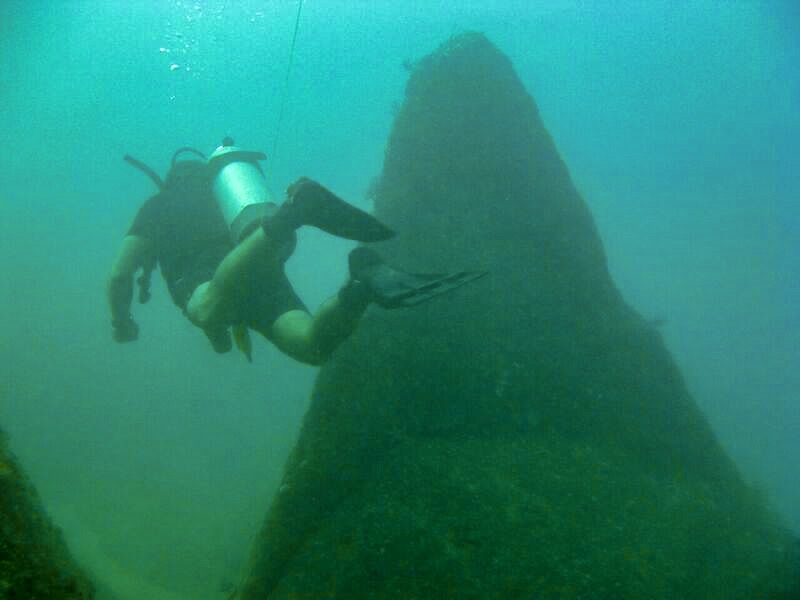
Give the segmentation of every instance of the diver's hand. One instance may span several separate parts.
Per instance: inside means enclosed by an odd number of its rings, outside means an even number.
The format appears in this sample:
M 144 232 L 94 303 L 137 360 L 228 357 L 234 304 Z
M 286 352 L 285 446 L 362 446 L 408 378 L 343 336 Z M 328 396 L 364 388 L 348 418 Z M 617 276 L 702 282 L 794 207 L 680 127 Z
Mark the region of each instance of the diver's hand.
M 124 319 L 112 321 L 113 332 L 112 336 L 115 342 L 120 343 L 125 343 L 134 341 L 138 339 L 139 327 L 131 317 Z
M 228 328 L 203 328 L 204 332 L 211 344 L 215 352 L 220 353 L 228 353 L 232 348 L 232 339 Z

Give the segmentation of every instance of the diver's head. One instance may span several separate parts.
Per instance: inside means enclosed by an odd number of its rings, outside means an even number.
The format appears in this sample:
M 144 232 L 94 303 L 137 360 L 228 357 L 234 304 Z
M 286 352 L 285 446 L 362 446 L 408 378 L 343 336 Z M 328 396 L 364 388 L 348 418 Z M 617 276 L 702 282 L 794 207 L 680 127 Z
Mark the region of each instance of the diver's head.
M 170 189 L 174 189 L 178 187 L 185 187 L 196 182 L 205 182 L 207 170 L 206 165 L 206 156 L 198 150 L 190 146 L 185 146 L 178 149 L 173 153 L 170 164 L 170 170 L 166 177 L 165 188 Z M 180 155 L 190 153 L 200 157 L 204 161 L 190 160 L 179 161 Z
M 169 171 L 164 182 L 164 189 L 174 191 L 192 192 L 201 190 L 207 188 L 209 175 L 207 166 L 205 162 L 196 160 L 183 160 L 175 162 Z

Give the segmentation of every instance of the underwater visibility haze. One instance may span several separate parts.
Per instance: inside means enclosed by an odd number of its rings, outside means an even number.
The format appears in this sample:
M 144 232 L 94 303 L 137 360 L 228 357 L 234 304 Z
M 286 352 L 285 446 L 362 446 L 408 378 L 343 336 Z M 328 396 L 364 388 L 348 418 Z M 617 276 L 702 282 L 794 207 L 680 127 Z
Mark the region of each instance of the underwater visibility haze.
M 3 267 L 0 426 L 16 462 L 0 461 L 0 484 L 21 468 L 100 598 L 204 599 L 292 595 L 308 572 L 352 561 L 351 580 L 393 570 L 397 548 L 373 546 L 375 521 L 386 515 L 386 539 L 402 539 L 401 522 L 422 541 L 457 511 L 494 523 L 463 496 L 464 488 L 498 506 L 497 533 L 510 523 L 555 529 L 556 517 L 535 521 L 554 506 L 622 532 L 551 549 L 549 571 L 578 569 L 569 552 L 581 547 L 593 568 L 603 545 L 630 539 L 627 520 L 659 514 L 661 464 L 638 471 L 627 441 L 668 457 L 701 482 L 672 487 L 674 507 L 692 506 L 697 520 L 721 508 L 717 489 L 693 505 L 686 496 L 739 477 L 754 490 L 754 505 L 765 501 L 784 527 L 800 535 L 800 343 L 800 110 L 800 13 L 792 2 L 734 3 L 404 2 L 289 1 L 6 2 L 0 4 L 0 120 L 7 145 L 0 157 L 0 259 Z M 133 306 L 141 337 L 133 344 L 114 344 L 104 290 L 111 263 L 140 204 L 155 191 L 151 181 L 121 159 L 129 153 L 164 175 L 173 151 L 188 144 L 209 153 L 228 134 L 243 148 L 267 153 L 267 180 L 277 199 L 298 176 L 309 176 L 399 230 L 387 253 L 419 271 L 491 267 L 487 278 L 428 305 L 399 314 L 370 309 L 362 328 L 322 370 L 294 362 L 255 336 L 252 365 L 236 352 L 220 356 L 174 306 L 156 273 L 150 303 Z M 586 386 L 615 378 L 620 363 L 688 390 L 655 416 L 609 397 L 533 408 L 525 402 L 578 384 L 550 377 L 563 364 L 526 363 L 520 356 L 576 356 L 587 351 Z M 305 227 L 286 269 L 299 295 L 314 310 L 346 280 L 349 243 Z M 418 577 L 436 579 L 435 569 L 480 574 L 489 544 L 482 529 L 446 525 Z M 624 315 L 624 302 L 636 315 L 623 317 L 645 357 L 651 350 L 675 371 L 590 341 L 595 309 Z M 638 532 L 652 544 L 640 554 L 619 554 L 645 582 L 674 543 L 666 519 Z M 569 482 L 591 475 L 598 486 L 631 472 L 617 496 L 601 497 L 593 510 L 568 493 Z M 508 150 L 529 124 L 549 160 L 531 167 Z M 592 316 L 558 329 L 560 310 L 576 306 Z M 299 533 L 320 552 L 304 554 L 280 532 Z M 505 186 L 535 195 L 530 214 L 515 195 L 494 193 Z M 520 489 L 535 490 L 538 512 L 519 503 Z M 599 289 L 609 292 L 588 308 L 575 298 Z M 521 588 L 503 587 L 497 579 L 496 597 L 525 597 Z M 509 248 L 528 235 L 537 241 L 528 255 Z M 595 288 L 574 286 L 564 278 L 586 272 Z M 462 195 L 428 196 L 434 183 L 451 192 L 463 181 Z M 603 285 L 601 256 L 623 303 Z M 339 505 L 365 518 L 354 524 L 334 515 Z M 419 511 L 410 517 L 391 502 L 401 496 Z M 402 452 L 408 436 L 416 438 L 413 466 Z M 393 441 L 372 455 L 362 452 L 381 437 Z M 638 509 L 614 504 L 627 494 L 642 501 Z M 479 598 L 480 585 L 463 575 L 464 590 Z M 458 86 L 474 75 L 481 85 L 470 94 Z M 559 272 L 553 256 L 581 265 Z M 563 205 L 534 194 L 556 189 Z M 391 465 L 386 481 L 364 474 Z M 310 488 L 318 491 L 309 507 L 300 495 Z M 667 584 L 643 591 L 666 598 Z M 326 469 L 344 464 L 337 477 L 326 479 Z M 737 504 L 733 523 L 749 514 Z M 574 221 L 586 237 L 570 237 Z M 527 113 L 524 91 L 538 111 Z M 351 598 L 344 586 L 327 592 Z M 452 130 L 436 129 L 452 115 Z M 531 220 L 533 235 L 516 227 Z M 491 446 L 487 431 L 505 440 Z

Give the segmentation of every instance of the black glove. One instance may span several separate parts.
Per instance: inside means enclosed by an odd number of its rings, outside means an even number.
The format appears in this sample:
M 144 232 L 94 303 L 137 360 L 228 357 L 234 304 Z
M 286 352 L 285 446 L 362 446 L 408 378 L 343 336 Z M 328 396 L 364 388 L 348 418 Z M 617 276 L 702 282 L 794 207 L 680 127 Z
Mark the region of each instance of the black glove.
M 211 343 L 215 352 L 220 353 L 228 353 L 232 348 L 232 341 L 230 333 L 227 328 L 220 328 L 216 329 L 202 329 Z
M 125 319 L 112 321 L 113 335 L 114 341 L 118 343 L 125 343 L 134 341 L 138 339 L 139 327 L 132 318 L 129 317 Z

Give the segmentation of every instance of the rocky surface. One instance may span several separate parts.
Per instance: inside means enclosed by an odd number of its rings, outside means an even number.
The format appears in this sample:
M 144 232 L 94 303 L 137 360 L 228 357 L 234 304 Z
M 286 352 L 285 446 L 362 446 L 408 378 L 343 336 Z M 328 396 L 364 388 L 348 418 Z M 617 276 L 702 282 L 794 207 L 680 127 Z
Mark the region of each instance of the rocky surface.
M 45 512 L 35 489 L 9 451 L 4 434 L 0 429 L 0 600 L 87 600 L 94 597 L 93 586 L 73 561 L 64 542 L 61 532 L 53 524 Z
M 590 214 L 528 94 L 507 59 L 481 33 L 457 36 L 415 65 L 387 147 L 383 172 L 375 187 L 375 214 L 401 233 L 379 249 L 390 261 L 414 271 L 489 270 L 490 276 L 425 305 L 401 311 L 370 310 L 357 332 L 321 371 L 298 443 L 256 545 L 242 597 L 249 600 L 271 598 L 790 598 L 796 590 L 794 542 L 769 513 L 760 497 L 744 484 L 699 411 L 656 328 L 627 305 L 609 276 L 603 246 Z

